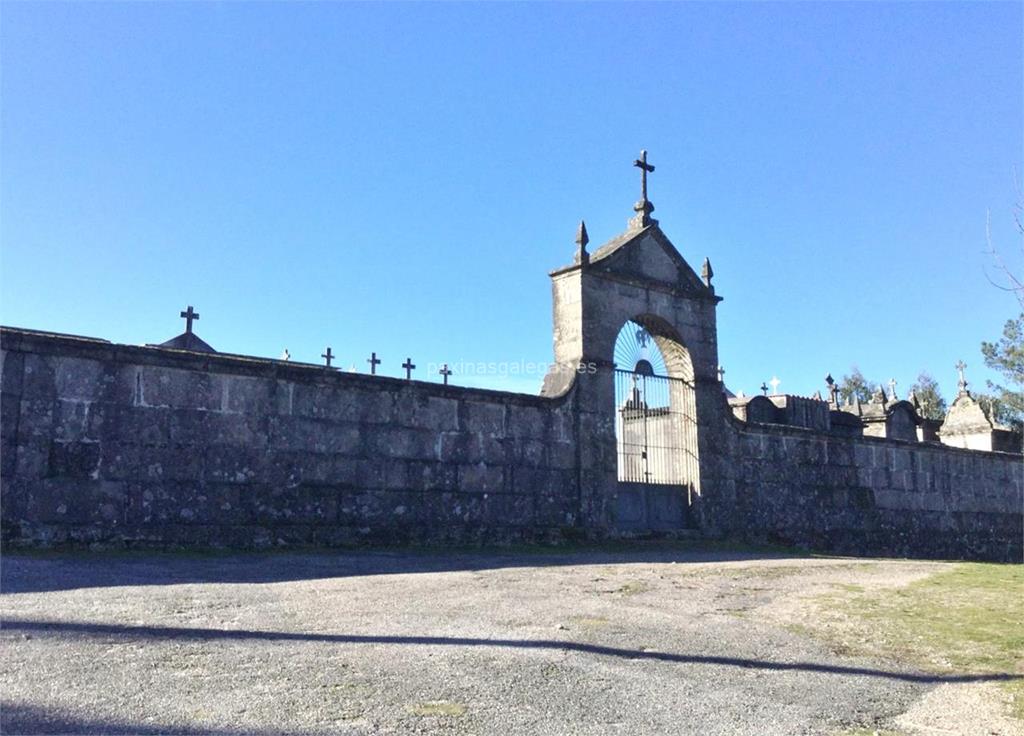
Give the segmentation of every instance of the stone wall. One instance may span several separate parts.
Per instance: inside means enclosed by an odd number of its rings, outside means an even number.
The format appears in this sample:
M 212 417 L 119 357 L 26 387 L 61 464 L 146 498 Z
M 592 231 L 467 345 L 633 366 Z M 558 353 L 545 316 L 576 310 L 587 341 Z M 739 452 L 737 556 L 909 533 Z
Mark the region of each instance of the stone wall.
M 747 424 L 736 421 L 724 437 L 734 461 L 720 465 L 719 498 L 705 498 L 704 524 L 753 541 L 775 543 L 846 554 L 978 559 L 1021 562 L 1024 555 L 1024 464 L 1020 455 L 959 450 L 936 444 L 827 434 L 787 426 Z
M 329 371 L 319 367 L 230 356 L 115 345 L 102 341 L 5 329 L 2 333 L 2 515 L 4 538 L 8 544 L 92 543 L 254 546 L 289 544 L 428 543 L 556 538 L 579 523 L 576 429 L 569 396 L 544 398 Z
M 562 394 L 539 397 L 329 371 L 313 365 L 134 346 L 4 328 L 0 334 L 2 373 L 0 417 L 0 515 L 5 546 L 103 543 L 148 546 L 222 546 L 499 543 L 643 533 L 618 518 L 616 496 L 626 491 L 649 494 L 645 505 L 672 507 L 671 486 L 628 488 L 615 480 L 614 390 L 609 366 L 568 379 Z M 716 380 L 697 378 L 700 488 L 692 513 L 670 516 L 689 519 L 707 534 L 861 555 L 896 555 L 1021 561 L 1024 460 L 1019 456 L 735 419 Z

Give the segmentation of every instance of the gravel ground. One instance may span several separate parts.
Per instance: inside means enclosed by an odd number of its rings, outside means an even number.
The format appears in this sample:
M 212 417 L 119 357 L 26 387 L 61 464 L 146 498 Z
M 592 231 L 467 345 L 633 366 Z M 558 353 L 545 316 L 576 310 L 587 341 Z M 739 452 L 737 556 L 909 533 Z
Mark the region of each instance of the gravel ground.
M 640 550 L 632 552 L 525 553 L 521 554 L 348 553 L 199 556 L 164 554 L 7 555 L 2 563 L 0 648 L 1 726 L 4 733 L 271 734 L 454 733 L 463 734 L 836 734 L 857 726 L 888 727 L 933 689 L 951 680 L 835 655 L 818 642 L 787 629 L 785 618 L 805 595 L 843 583 L 893 585 L 945 567 L 939 563 L 790 558 L 688 550 Z

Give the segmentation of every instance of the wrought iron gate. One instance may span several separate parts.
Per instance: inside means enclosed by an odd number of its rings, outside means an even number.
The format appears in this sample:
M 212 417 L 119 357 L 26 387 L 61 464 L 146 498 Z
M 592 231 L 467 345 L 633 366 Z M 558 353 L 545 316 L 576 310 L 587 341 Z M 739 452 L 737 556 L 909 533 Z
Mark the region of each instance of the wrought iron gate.
M 618 457 L 618 479 L 623 482 L 649 484 L 685 486 L 689 497 L 698 490 L 697 440 L 693 384 L 685 380 L 656 375 L 638 364 L 635 371 L 615 369 L 616 417 L 616 433 Z

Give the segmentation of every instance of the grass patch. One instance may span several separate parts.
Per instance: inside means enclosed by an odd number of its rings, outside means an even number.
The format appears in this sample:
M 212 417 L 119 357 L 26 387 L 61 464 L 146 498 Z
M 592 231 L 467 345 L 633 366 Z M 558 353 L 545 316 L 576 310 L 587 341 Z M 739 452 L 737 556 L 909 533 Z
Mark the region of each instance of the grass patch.
M 857 586 L 839 586 L 835 592 L 819 600 L 822 610 L 818 618 L 801 628 L 823 638 L 838 652 L 900 661 L 937 674 L 1011 674 L 1023 677 L 1004 683 L 1013 697 L 1013 716 L 1024 719 L 1024 615 L 1021 610 L 1024 599 L 1024 565 L 964 564 L 896 589 L 866 590 Z
M 428 717 L 432 716 L 457 717 L 464 715 L 466 711 L 466 707 L 459 703 L 440 700 L 442 701 L 425 701 L 412 705 L 409 709 L 412 714 L 419 716 Z

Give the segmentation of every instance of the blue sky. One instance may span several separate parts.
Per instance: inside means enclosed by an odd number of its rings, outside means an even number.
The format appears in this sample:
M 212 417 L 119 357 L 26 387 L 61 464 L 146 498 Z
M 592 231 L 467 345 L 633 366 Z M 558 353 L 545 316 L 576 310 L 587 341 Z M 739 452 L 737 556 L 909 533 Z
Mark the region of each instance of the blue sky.
M 371 350 L 384 357 L 382 372 L 399 376 L 400 363 L 546 361 L 551 357 L 550 270 L 571 261 L 576 223 L 585 217 L 594 247 L 623 230 L 640 185 L 632 161 L 643 146 L 651 152 L 650 193 L 663 228 L 695 269 L 710 255 L 718 289 L 720 353 L 730 387 L 749 392 L 775 374 L 783 391 L 809 394 L 856 364 L 872 379 L 897 378 L 903 392 L 922 368 L 937 376 L 948 398 L 955 392 L 954 362 L 963 357 L 973 386 L 983 384 L 979 342 L 997 337 L 1017 303 L 986 280 L 986 212 L 991 212 L 993 240 L 1024 269 L 1011 215 L 1022 165 L 1022 5 L 1018 3 L 698 4 L 6 3 L 0 11 L 2 130 L 0 142 L 0 322 L 140 344 L 168 339 L 183 330 L 177 313 L 190 303 L 202 314 L 196 332 L 221 351 L 316 361 L 325 346 L 362 370 Z M 534 392 L 539 377 L 462 377 L 455 381 Z

